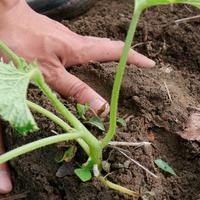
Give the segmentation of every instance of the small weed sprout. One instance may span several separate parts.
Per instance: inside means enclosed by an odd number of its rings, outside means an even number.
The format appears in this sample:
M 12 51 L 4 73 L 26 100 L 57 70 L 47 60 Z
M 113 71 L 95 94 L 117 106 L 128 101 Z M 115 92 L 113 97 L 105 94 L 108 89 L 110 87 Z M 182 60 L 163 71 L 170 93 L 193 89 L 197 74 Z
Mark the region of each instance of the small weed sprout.
M 126 39 L 123 51 L 118 67 L 113 87 L 110 108 L 110 121 L 108 130 L 102 140 L 98 140 L 57 98 L 56 96 L 46 84 L 35 60 L 32 64 L 27 64 L 24 59 L 19 57 L 7 47 L 4 43 L 0 41 L 0 46 L 10 57 L 16 64 L 18 66 L 14 66 L 13 62 L 6 64 L 1 59 L 0 66 L 0 91 L 1 95 L 0 102 L 0 116 L 11 124 L 16 130 L 22 134 L 29 132 L 38 130 L 37 125 L 29 109 L 29 108 L 38 112 L 44 115 L 64 129 L 67 133 L 48 137 L 25 145 L 10 151 L 0 156 L 0 163 L 3 163 L 23 154 L 42 147 L 55 143 L 72 140 L 76 140 L 86 153 L 88 155 L 88 159 L 87 163 L 83 164 L 82 167 L 75 170 L 76 175 L 80 177 L 81 180 L 86 181 L 91 179 L 92 175 L 91 170 L 93 170 L 93 174 L 109 187 L 127 194 L 138 197 L 142 197 L 146 195 L 139 192 L 135 192 L 110 182 L 106 178 L 101 175 L 102 165 L 102 154 L 103 150 L 113 138 L 116 130 L 117 116 L 118 100 L 120 88 L 125 67 L 129 52 L 139 18 L 143 10 L 151 6 L 164 4 L 165 5 L 175 3 L 183 3 L 192 5 L 200 8 L 200 0 L 135 0 L 135 4 L 132 21 L 131 22 Z M 30 83 L 35 85 L 41 89 L 42 91 L 49 99 L 56 108 L 63 116 L 68 123 L 62 120 L 50 112 L 38 105 L 26 99 L 27 90 Z M 80 113 L 83 119 L 84 117 L 84 113 L 83 109 Z

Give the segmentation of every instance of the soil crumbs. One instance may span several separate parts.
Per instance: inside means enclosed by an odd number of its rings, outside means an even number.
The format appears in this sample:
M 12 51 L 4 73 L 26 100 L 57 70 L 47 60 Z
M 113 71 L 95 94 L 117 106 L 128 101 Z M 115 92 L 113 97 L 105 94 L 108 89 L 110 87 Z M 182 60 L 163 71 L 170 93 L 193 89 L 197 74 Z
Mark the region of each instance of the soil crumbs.
M 133 46 L 139 52 L 155 60 L 157 64 L 155 68 L 146 70 L 137 68 L 133 65 L 127 66 L 120 95 L 119 112 L 119 117 L 126 117 L 127 127 L 118 128 L 114 141 L 134 142 L 149 141 L 153 145 L 146 147 L 123 147 L 126 151 L 127 155 L 134 159 L 159 177 L 155 178 L 132 162 L 127 165 L 128 159 L 117 150 L 109 147 L 105 150 L 104 159 L 111 163 L 111 172 L 107 178 L 112 181 L 135 191 L 153 191 L 156 196 L 151 196 L 147 199 L 166 200 L 196 200 L 200 199 L 200 141 L 188 141 L 181 138 L 177 133 L 184 130 L 188 117 L 193 113 L 199 113 L 200 104 L 200 20 L 181 23 L 177 23 L 176 20 L 200 14 L 199 10 L 193 7 L 184 5 L 155 6 L 145 11 L 142 15 L 138 26 Z M 102 184 L 95 179 L 85 183 L 81 182 L 75 175 L 71 174 L 60 178 L 55 175 L 61 164 L 56 163 L 54 159 L 66 144 L 53 145 L 37 150 L 15 159 L 10 162 L 11 173 L 14 185 L 14 191 L 8 195 L 0 195 L 0 199 L 56 200 L 64 199 L 69 200 L 130 200 L 134 198 L 112 190 Z M 63 20 L 62 23 L 79 34 L 110 38 L 114 40 L 124 40 L 132 15 L 133 5 L 131 0 L 98 0 L 92 9 L 85 14 L 72 20 Z M 109 101 L 117 64 L 116 62 L 100 63 L 91 61 L 88 65 L 71 67 L 70 71 L 87 83 Z M 11 149 L 46 136 L 52 135 L 52 130 L 62 134 L 63 131 L 54 124 L 38 114 L 34 114 L 40 128 L 39 132 L 31 133 L 25 137 L 21 136 L 9 126 L 5 126 L 4 137 L 7 150 Z M 52 106 L 39 90 L 32 88 L 29 93 L 29 99 L 55 112 Z M 174 176 L 161 170 L 155 165 L 154 160 L 160 158 L 171 166 L 178 176 Z M 80 162 L 85 162 L 81 149 L 72 162 L 72 166 Z M 73 109 L 74 100 L 62 100 Z

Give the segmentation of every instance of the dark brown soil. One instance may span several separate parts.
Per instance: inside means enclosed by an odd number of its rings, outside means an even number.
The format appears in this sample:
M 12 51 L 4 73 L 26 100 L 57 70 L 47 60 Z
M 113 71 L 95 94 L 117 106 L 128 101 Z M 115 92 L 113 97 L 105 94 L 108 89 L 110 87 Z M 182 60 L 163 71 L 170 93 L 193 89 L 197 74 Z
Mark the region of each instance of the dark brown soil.
M 136 50 L 154 59 L 157 63 L 156 68 L 149 70 L 142 70 L 132 66 L 127 66 L 120 95 L 119 116 L 129 115 L 126 127 L 118 129 L 114 139 L 118 141 L 148 141 L 152 142 L 152 146 L 139 148 L 123 147 L 128 151 L 127 155 L 139 162 L 159 177 L 156 179 L 132 162 L 127 169 L 122 166 L 128 159 L 112 148 L 107 148 L 104 156 L 112 165 L 108 179 L 112 181 L 135 191 L 146 190 L 154 192 L 155 196 L 148 199 L 167 200 L 195 200 L 200 199 L 200 141 L 185 141 L 176 132 L 183 130 L 187 119 L 190 114 L 199 111 L 190 107 L 200 108 L 200 20 L 191 22 L 176 24 L 175 20 L 191 16 L 199 15 L 200 11 L 192 7 L 184 5 L 172 5 L 168 6 L 153 7 L 144 12 L 139 23 L 134 44 Z M 14 186 L 13 192 L 7 196 L 13 199 L 42 200 L 59 200 L 63 199 L 70 200 L 130 200 L 134 198 L 112 190 L 106 187 L 95 179 L 85 183 L 81 182 L 75 175 L 68 175 L 60 178 L 55 175 L 61 164 L 55 163 L 54 158 L 63 149 L 56 145 L 52 145 L 22 156 L 11 161 L 10 165 Z M 92 35 L 102 37 L 108 37 L 114 40 L 124 40 L 132 14 L 133 7 L 132 0 L 99 0 L 89 12 L 75 19 L 61 22 L 74 31 L 83 35 Z M 117 62 L 101 63 L 92 62 L 84 66 L 74 66 L 70 71 L 86 82 L 109 101 Z M 32 133 L 25 137 L 21 136 L 10 127 L 6 126 L 5 135 L 6 149 L 10 150 L 23 144 L 54 134 L 50 131 L 63 132 L 60 128 L 40 115 L 35 115 L 40 131 Z M 36 89 L 30 89 L 29 98 L 50 110 L 54 110 L 44 96 Z M 159 169 L 154 163 L 156 158 L 161 158 L 173 168 L 178 176 L 173 176 Z M 77 162 L 84 162 L 83 155 L 80 150 L 73 162 L 74 166 Z M 171 97 L 170 101 L 166 88 L 168 88 Z M 0 199 L 6 197 L 0 194 Z

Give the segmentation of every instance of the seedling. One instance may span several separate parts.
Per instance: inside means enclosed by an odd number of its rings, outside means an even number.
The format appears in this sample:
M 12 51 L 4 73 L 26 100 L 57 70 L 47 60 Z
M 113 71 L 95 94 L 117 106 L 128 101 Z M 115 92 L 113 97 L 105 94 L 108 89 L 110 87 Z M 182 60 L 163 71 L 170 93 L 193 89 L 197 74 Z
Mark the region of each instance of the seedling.
M 81 105 L 83 104 L 78 104 L 76 105 L 77 109 L 77 110 L 82 122 L 85 124 L 90 124 L 96 127 L 102 131 L 105 131 L 105 128 L 103 123 L 100 117 L 96 114 L 94 110 L 92 110 L 93 114 L 93 116 L 89 118 L 87 117 L 86 116 L 87 113 L 90 109 L 91 111 L 91 109 L 89 104 Z
M 70 147 L 66 150 L 61 158 L 54 158 L 54 160 L 58 163 L 60 163 L 64 161 L 66 162 L 70 162 L 74 157 L 76 153 L 77 149 L 77 147 L 76 146 L 72 146 Z
M 91 172 L 93 169 L 93 175 L 97 177 L 109 187 L 127 194 L 139 197 L 145 196 L 145 193 L 135 192 L 110 182 L 106 178 L 101 175 L 102 165 L 102 153 L 104 149 L 112 139 L 116 130 L 117 112 L 119 92 L 128 55 L 140 15 L 143 10 L 151 6 L 159 5 L 163 4 L 180 3 L 190 4 L 199 8 L 200 8 L 200 0 L 135 0 L 135 6 L 133 14 L 133 18 L 130 25 L 126 39 L 123 51 L 118 67 L 113 87 L 110 108 L 110 121 L 108 130 L 103 139 L 99 140 L 60 102 L 56 96 L 46 84 L 35 60 L 32 64 L 27 64 L 24 59 L 20 58 L 13 52 L 2 42 L 0 42 L 0 46 L 18 66 L 14 66 L 13 62 L 6 64 L 1 59 L 0 66 L 0 92 L 1 96 L 0 101 L 0 116 L 7 121 L 18 131 L 22 134 L 26 134 L 29 132 L 38 130 L 37 125 L 29 109 L 29 108 L 42 114 L 62 127 L 67 133 L 48 137 L 25 145 L 10 151 L 0 156 L 0 163 L 3 163 L 23 154 L 50 144 L 71 140 L 76 140 L 86 153 L 88 156 L 88 161 L 80 168 L 75 170 L 75 173 L 84 181 L 89 180 L 92 176 Z M 26 100 L 26 94 L 29 83 L 33 84 L 41 89 L 43 93 L 47 96 L 52 103 L 63 116 L 66 119 L 67 123 L 56 116 L 52 113 L 30 101 Z
M 176 174 L 172 168 L 167 164 L 169 163 L 167 163 L 161 159 L 157 159 L 154 161 L 157 166 L 164 171 L 165 171 L 172 174 L 172 175 L 176 175 Z

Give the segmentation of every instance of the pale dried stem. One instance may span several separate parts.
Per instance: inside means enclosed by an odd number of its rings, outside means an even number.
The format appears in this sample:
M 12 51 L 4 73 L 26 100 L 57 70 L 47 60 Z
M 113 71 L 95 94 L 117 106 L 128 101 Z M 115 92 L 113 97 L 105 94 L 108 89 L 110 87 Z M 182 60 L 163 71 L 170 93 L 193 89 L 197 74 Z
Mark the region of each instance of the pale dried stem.
M 184 23 L 189 22 L 200 21 L 200 15 L 196 15 L 198 16 L 194 16 L 180 19 L 176 20 L 175 19 L 175 23 Z
M 145 167 L 135 160 L 130 157 L 126 154 L 120 150 L 118 149 L 119 152 L 129 159 L 137 165 L 143 169 L 148 173 L 154 177 L 154 178 L 158 178 L 158 176 L 153 173 Z
M 200 108 L 191 106 L 189 107 L 200 112 Z
M 172 102 L 172 99 L 167 85 L 165 81 L 164 80 L 164 84 L 168 95 L 170 101 Z
M 149 146 L 152 144 L 149 142 L 124 142 L 112 141 L 108 143 L 109 145 L 114 146 L 127 146 L 125 147 L 129 146 L 134 147 L 145 146 Z

